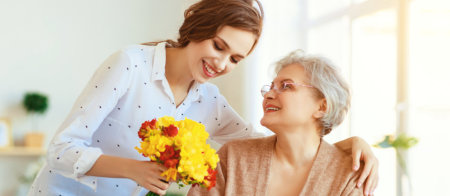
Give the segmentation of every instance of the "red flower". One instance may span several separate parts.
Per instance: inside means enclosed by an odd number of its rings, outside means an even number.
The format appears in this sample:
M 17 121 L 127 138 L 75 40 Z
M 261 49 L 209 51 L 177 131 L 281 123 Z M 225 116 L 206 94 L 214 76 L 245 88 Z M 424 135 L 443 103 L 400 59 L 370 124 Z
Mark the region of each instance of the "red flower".
M 166 148 L 164 152 L 162 152 L 159 158 L 160 160 L 164 162 L 164 161 L 172 159 L 179 159 L 180 155 L 179 156 L 180 150 L 175 150 L 173 146 L 166 145 L 165 148 Z
M 165 146 L 166 150 L 163 152 L 162 152 L 159 158 L 160 162 L 161 160 L 167 168 L 176 168 L 177 164 L 178 164 L 180 155 L 179 156 L 180 150 L 173 150 L 175 149 L 171 146 L 167 145 Z
M 156 129 L 156 125 L 155 127 L 157 121 L 158 120 L 154 119 L 150 121 L 146 121 L 143 123 L 142 124 L 140 129 L 148 129 L 148 128 L 152 129 Z
M 168 126 L 170 127 L 165 127 L 163 131 L 163 134 L 167 136 L 172 137 L 176 136 L 178 133 L 178 128 L 175 126 L 171 124 L 171 125 Z
M 175 154 L 175 151 L 173 147 L 172 146 L 166 145 L 165 147 L 165 151 L 161 153 L 159 159 L 164 162 L 165 161 L 171 159 L 172 159 Z
M 145 136 L 148 132 L 148 129 L 156 129 L 156 119 L 151 120 L 153 121 L 146 121 L 143 123 L 142 123 L 141 127 L 138 132 L 139 139 L 140 137 L 142 141 L 144 141 L 145 137 Z
M 208 168 L 208 171 L 209 175 L 205 177 L 205 180 L 209 181 L 210 183 L 208 187 L 208 191 L 209 190 L 215 186 L 216 184 L 216 177 L 217 171 L 210 168 Z
M 139 139 L 140 137 L 143 142 L 145 138 L 145 134 L 146 135 L 148 131 L 145 129 L 140 129 L 138 132 Z

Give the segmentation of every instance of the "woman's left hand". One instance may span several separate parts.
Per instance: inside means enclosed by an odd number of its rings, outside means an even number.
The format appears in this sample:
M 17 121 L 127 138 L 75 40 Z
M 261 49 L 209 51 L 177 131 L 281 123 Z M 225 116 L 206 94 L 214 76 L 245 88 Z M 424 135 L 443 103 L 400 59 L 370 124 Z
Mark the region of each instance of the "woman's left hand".
M 357 171 L 360 167 L 361 160 L 364 164 L 364 167 L 360 176 L 357 186 L 360 187 L 365 183 L 364 190 L 364 195 L 372 195 L 378 183 L 378 161 L 371 149 L 369 144 L 362 139 L 358 137 L 354 137 L 352 144 L 353 171 Z
M 355 172 L 360 168 L 360 164 L 361 160 L 364 164 L 364 167 L 358 180 L 357 186 L 361 188 L 364 184 L 364 195 L 373 195 L 373 193 L 378 184 L 378 166 L 379 164 L 377 159 L 373 153 L 369 144 L 362 139 L 358 137 L 351 137 L 351 138 L 341 141 L 335 144 L 335 145 L 343 150 L 348 152 L 351 150 L 353 162 L 353 166 L 352 167 Z

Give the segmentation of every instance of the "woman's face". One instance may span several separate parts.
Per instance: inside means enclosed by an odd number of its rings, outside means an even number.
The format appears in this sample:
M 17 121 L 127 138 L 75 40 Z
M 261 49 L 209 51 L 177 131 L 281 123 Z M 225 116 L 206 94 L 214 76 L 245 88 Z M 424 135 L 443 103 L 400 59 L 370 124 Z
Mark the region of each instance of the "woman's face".
M 263 105 L 264 115 L 261 120 L 261 124 L 276 133 L 277 130 L 286 130 L 282 128 L 294 127 L 315 128 L 317 119 L 323 116 L 323 105 L 326 100 L 317 98 L 314 87 L 304 85 L 309 85 L 309 80 L 302 65 L 295 64 L 284 67 L 273 81 L 271 90 L 264 95 Z
M 191 42 L 186 47 L 188 54 L 188 63 L 191 74 L 196 81 L 203 83 L 211 79 L 228 73 L 235 68 L 238 62 L 239 62 L 248 55 L 257 37 L 251 32 L 228 26 L 225 26 L 218 31 L 216 37 L 199 42 Z

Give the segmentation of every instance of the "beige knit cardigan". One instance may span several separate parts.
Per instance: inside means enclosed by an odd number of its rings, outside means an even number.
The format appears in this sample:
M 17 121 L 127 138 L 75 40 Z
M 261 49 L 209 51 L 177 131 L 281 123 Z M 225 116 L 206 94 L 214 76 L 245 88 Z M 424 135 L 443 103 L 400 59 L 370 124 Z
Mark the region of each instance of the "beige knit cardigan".
M 199 195 L 211 195 L 242 196 L 253 195 L 264 196 L 267 192 L 271 161 L 274 154 L 274 147 L 276 140 L 276 136 L 272 136 L 263 138 L 240 140 L 233 141 L 224 145 L 218 152 L 220 159 L 217 169 L 217 183 L 215 187 L 210 190 L 197 186 L 190 189 L 188 196 Z M 360 195 L 364 195 L 362 188 L 357 188 L 356 185 L 360 172 L 352 172 L 352 157 L 334 146 L 329 144 L 322 139 L 318 152 L 304 186 L 300 194 L 300 196 Z

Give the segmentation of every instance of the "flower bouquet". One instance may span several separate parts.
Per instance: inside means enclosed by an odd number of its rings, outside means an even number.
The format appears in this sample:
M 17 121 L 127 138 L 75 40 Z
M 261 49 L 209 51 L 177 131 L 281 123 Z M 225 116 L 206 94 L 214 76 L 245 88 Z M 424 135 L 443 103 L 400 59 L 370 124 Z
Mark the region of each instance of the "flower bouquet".
M 150 160 L 162 164 L 169 169 L 161 174 L 166 177 L 166 181 L 173 180 L 181 187 L 185 184 L 199 185 L 206 188 L 210 189 L 215 186 L 216 178 L 216 168 L 219 158 L 215 151 L 206 141 L 209 136 L 202 124 L 186 118 L 185 120 L 175 121 L 173 117 L 165 117 L 144 122 L 138 132 L 139 137 L 141 138 L 140 147 L 135 147 L 136 150 L 144 156 L 150 158 Z M 154 193 L 150 192 L 146 195 L 157 195 Z

